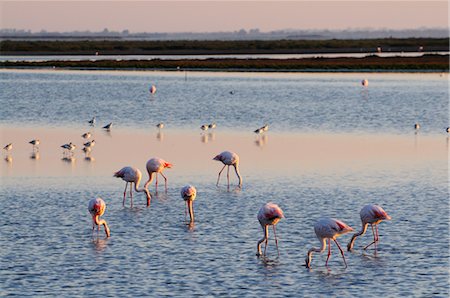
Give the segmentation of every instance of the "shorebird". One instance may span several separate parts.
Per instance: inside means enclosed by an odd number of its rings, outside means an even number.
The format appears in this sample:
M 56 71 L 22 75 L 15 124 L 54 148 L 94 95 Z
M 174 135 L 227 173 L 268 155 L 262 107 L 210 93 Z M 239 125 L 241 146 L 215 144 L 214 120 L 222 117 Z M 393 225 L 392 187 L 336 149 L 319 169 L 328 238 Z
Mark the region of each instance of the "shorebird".
M 371 225 L 372 230 L 374 239 L 373 242 L 364 247 L 364 250 L 373 244 L 375 245 L 375 250 L 377 247 L 377 242 L 379 241 L 378 228 L 378 224 L 384 220 L 390 220 L 391 218 L 381 207 L 373 204 L 368 204 L 362 208 L 360 212 L 360 216 L 362 224 L 362 228 L 360 232 L 354 234 L 351 239 L 347 246 L 348 251 L 352 250 L 354 242 L 358 236 L 364 235 L 366 231 L 369 224 Z M 375 225 L 375 231 L 373 230 Z
M 123 199 L 123 207 L 125 202 L 128 183 L 130 183 L 130 192 L 131 208 L 133 205 L 133 201 L 132 188 L 134 182 L 134 188 L 136 192 L 145 192 L 147 197 L 147 206 L 151 205 L 150 204 L 151 197 L 149 192 L 146 188 L 138 189 L 142 176 L 142 174 L 140 170 L 136 168 L 128 166 L 124 167 L 120 170 L 114 173 L 114 177 L 121 178 L 126 182 Z
M 83 144 L 85 147 L 90 148 L 94 147 L 96 143 L 95 140 L 94 140 L 87 142 Z
M 420 126 L 421 127 L 419 123 L 415 123 L 414 128 L 416 131 L 420 130 Z
M 171 168 L 172 164 L 162 159 L 158 158 L 151 158 L 151 159 L 147 161 L 146 167 L 149 177 L 148 181 L 145 183 L 144 188 L 148 190 L 148 185 L 152 182 L 153 178 L 153 174 L 156 174 L 156 178 L 155 187 L 157 191 L 158 181 L 158 173 L 162 175 L 165 181 L 165 189 L 167 193 L 167 179 L 163 173 L 164 168 Z
M 214 122 L 208 125 L 209 130 L 210 129 L 215 129 L 216 127 L 216 123 Z
M 96 121 L 96 117 L 95 116 L 90 120 L 88 122 L 91 126 L 95 126 Z
M 12 147 L 12 143 L 10 143 L 8 144 L 2 148 L 8 152 L 11 151 L 13 146 Z
M 69 143 L 68 143 L 61 145 L 62 148 L 66 150 L 67 150 L 67 156 L 73 157 L 73 153 L 75 152 L 72 152 L 76 149 L 76 145 L 71 142 Z
M 186 202 L 185 211 L 185 219 L 186 217 L 186 213 L 187 213 L 186 209 L 189 210 L 190 221 L 191 225 L 194 221 L 193 202 L 196 198 L 196 194 L 197 192 L 195 187 L 191 185 L 185 185 L 181 190 L 181 196 L 184 200 Z
M 110 131 L 113 124 L 113 122 L 112 122 L 108 124 L 104 126 L 103 125 L 103 129 L 105 129 L 109 131 L 109 129 Z
M 259 129 L 254 130 L 254 133 L 259 134 L 261 134 L 265 131 L 261 128 L 257 128 Z
M 446 130 L 447 133 L 450 133 L 450 127 L 447 127 Z
M 89 139 L 91 137 L 91 133 L 89 132 L 87 132 L 83 134 L 82 137 L 82 138 L 87 139 Z
M 35 139 L 29 142 L 29 143 L 33 145 L 33 150 L 39 149 L 40 140 L 39 139 Z
M 162 122 L 159 123 L 155 126 L 159 129 L 165 128 L 164 127 L 164 123 Z
M 200 127 L 202 129 L 200 130 L 207 131 L 209 127 L 209 125 L 203 125 Z
M 242 188 L 242 179 L 239 170 L 239 157 L 236 153 L 228 151 L 224 151 L 218 155 L 213 158 L 213 160 L 221 161 L 224 165 L 222 169 L 220 171 L 218 175 L 218 177 L 216 185 L 218 186 L 219 182 L 220 176 L 226 165 L 227 166 L 228 166 L 227 174 L 228 186 L 228 188 L 230 184 L 229 175 L 229 167 L 232 166 L 236 169 L 235 170 L 236 174 L 239 180 L 239 182 L 238 186 Z
M 279 222 L 281 218 L 285 218 L 282 209 L 277 205 L 270 202 L 262 206 L 259 211 L 257 217 L 260 224 L 262 228 L 264 233 L 264 237 L 258 241 L 257 246 L 257 251 L 256 256 L 262 256 L 261 250 L 261 246 L 262 242 L 265 242 L 264 255 L 265 257 L 268 241 L 269 232 L 268 230 L 270 225 L 272 225 L 278 254 L 279 257 L 278 242 L 275 230 L 275 225 Z
M 306 260 L 305 260 L 307 269 L 311 267 L 312 254 L 313 252 L 322 253 L 326 248 L 326 240 L 328 239 L 329 246 L 328 249 L 328 256 L 325 265 L 328 266 L 328 261 L 330 257 L 331 253 L 331 239 L 335 242 L 337 246 L 340 251 L 344 261 L 345 267 L 347 267 L 347 265 L 343 251 L 336 239 L 338 237 L 346 233 L 353 231 L 354 230 L 342 221 L 330 218 L 322 218 L 317 221 L 314 226 L 315 233 L 317 237 L 321 243 L 321 248 L 317 248 L 313 247 L 308 252 Z
M 270 125 L 266 124 L 262 127 L 260 128 L 265 132 L 267 132 L 269 128 L 269 126 Z
M 91 215 L 92 215 L 93 223 L 92 229 L 94 232 L 94 228 L 96 224 L 99 230 L 100 225 L 104 225 L 105 232 L 107 237 L 110 237 L 110 231 L 106 221 L 103 219 L 99 219 L 99 217 L 103 215 L 105 211 L 106 207 L 106 205 L 102 198 L 94 198 L 96 199 L 91 199 L 88 204 L 88 209 Z

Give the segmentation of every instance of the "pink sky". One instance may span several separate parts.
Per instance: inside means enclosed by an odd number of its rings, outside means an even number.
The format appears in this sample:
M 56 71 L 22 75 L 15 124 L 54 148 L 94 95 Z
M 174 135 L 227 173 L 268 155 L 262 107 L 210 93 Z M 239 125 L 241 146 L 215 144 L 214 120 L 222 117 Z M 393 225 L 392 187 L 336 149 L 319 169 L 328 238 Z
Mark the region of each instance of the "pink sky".
M 82 30 L 100 31 L 107 27 L 110 31 L 121 31 L 127 29 L 131 32 L 202 32 L 246 30 L 258 27 L 262 32 L 284 29 L 333 29 L 366 28 L 408 29 L 422 27 L 448 27 L 448 1 L 302 1 L 106 1 L 6 1 L 2 0 L 0 4 L 0 27 L 39 31 L 43 29 L 49 31 L 67 31 Z

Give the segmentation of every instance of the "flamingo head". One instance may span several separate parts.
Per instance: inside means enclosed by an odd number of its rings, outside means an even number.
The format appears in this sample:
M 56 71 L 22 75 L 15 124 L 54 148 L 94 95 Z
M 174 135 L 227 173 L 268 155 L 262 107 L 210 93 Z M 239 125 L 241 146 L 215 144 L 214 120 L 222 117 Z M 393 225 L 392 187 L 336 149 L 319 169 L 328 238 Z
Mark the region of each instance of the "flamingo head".
M 220 154 L 216 156 L 213 158 L 213 160 L 222 161 L 222 157 Z

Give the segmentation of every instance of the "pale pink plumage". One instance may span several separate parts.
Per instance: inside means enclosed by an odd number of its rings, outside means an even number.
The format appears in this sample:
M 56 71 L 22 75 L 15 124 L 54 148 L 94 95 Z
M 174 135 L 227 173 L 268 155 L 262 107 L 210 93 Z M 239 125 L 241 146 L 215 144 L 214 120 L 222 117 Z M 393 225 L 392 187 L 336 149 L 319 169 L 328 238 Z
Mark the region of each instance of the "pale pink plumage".
M 239 182 L 238 186 L 242 188 L 242 179 L 239 170 L 239 157 L 236 153 L 228 151 L 224 151 L 218 155 L 213 158 L 213 160 L 221 161 L 224 165 L 220 172 L 219 171 L 217 182 L 216 184 L 218 187 L 220 176 L 226 165 L 227 166 L 228 166 L 227 172 L 228 188 L 230 184 L 229 175 L 229 167 L 232 166 L 234 167 L 236 174 L 239 180 Z
M 156 173 L 155 186 L 155 187 L 157 191 L 158 181 L 158 173 L 162 175 L 165 181 L 165 189 L 167 192 L 167 176 L 166 178 L 162 171 L 166 168 L 170 168 L 174 165 L 162 159 L 158 158 L 153 158 L 147 161 L 146 167 L 149 177 L 148 181 L 145 183 L 144 188 L 148 190 L 148 185 L 152 182 L 153 178 L 153 174 Z
M 261 257 L 261 246 L 262 242 L 265 242 L 264 256 L 266 252 L 268 241 L 268 226 L 271 225 L 273 226 L 274 236 L 278 254 L 279 255 L 278 245 L 278 241 L 276 235 L 275 229 L 275 225 L 278 223 L 281 218 L 285 218 L 282 209 L 277 205 L 270 202 L 262 206 L 259 211 L 257 217 L 259 221 L 264 233 L 264 237 L 258 241 L 257 246 L 257 251 L 256 255 Z
M 346 233 L 353 231 L 353 229 L 342 221 L 330 218 L 322 218 L 317 221 L 314 226 L 315 233 L 317 237 L 321 243 L 321 248 L 311 248 L 308 252 L 306 260 L 306 267 L 310 268 L 312 257 L 312 253 L 315 252 L 322 253 L 326 248 L 326 241 L 328 238 L 329 245 L 328 250 L 328 254 L 326 262 L 326 266 L 328 266 L 328 261 L 330 257 L 331 253 L 331 239 L 335 242 L 340 251 L 344 261 L 346 268 L 347 264 L 345 258 L 344 253 L 336 239 L 338 237 Z
M 145 187 L 142 189 L 138 189 L 142 176 L 142 174 L 140 170 L 136 168 L 127 166 L 118 171 L 114 174 L 114 177 L 122 178 L 126 183 L 123 200 L 123 207 L 125 202 L 128 183 L 130 183 L 130 193 L 131 207 L 133 204 L 132 187 L 134 182 L 134 187 L 136 192 L 145 192 L 147 197 L 147 206 L 149 206 L 151 197 L 149 192 Z
M 182 198 L 185 200 L 187 209 L 189 210 L 190 219 L 190 223 L 193 223 L 194 221 L 193 202 L 196 198 L 196 194 L 197 192 L 195 187 L 191 185 L 187 185 L 182 188 L 180 193 Z M 185 210 L 185 216 L 186 214 L 186 208 Z
M 362 208 L 360 212 L 360 216 L 362 224 L 362 230 L 359 232 L 354 234 L 351 240 L 347 246 L 348 251 L 352 250 L 354 243 L 357 237 L 363 235 L 366 231 L 369 224 L 371 225 L 374 239 L 375 240 L 363 248 L 366 249 L 373 244 L 375 245 L 375 249 L 377 249 L 377 242 L 379 241 L 378 228 L 379 223 L 385 220 L 390 220 L 391 218 L 383 209 L 382 207 L 372 204 L 368 204 Z M 375 230 L 373 229 L 375 225 Z
M 94 198 L 89 201 L 88 206 L 88 210 L 92 216 L 93 222 L 93 231 L 96 224 L 98 228 L 98 230 L 100 225 L 104 225 L 105 232 L 108 238 L 109 236 L 110 238 L 110 231 L 106 221 L 103 219 L 99 219 L 99 217 L 103 215 L 105 211 L 106 207 L 106 205 L 103 199 L 99 198 Z

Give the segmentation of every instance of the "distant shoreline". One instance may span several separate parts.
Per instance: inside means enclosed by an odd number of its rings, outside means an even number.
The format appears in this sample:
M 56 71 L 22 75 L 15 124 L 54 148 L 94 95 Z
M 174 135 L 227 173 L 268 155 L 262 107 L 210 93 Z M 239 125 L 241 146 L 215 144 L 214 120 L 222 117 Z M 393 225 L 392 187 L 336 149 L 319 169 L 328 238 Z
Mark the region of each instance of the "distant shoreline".
M 0 68 L 51 68 L 97 70 L 154 70 L 177 71 L 247 71 L 288 72 L 449 72 L 449 55 L 426 55 L 418 57 L 379 57 L 374 55 L 361 58 L 307 58 L 285 59 L 264 59 L 260 58 L 252 59 L 229 58 L 221 59 L 217 58 L 205 59 L 176 59 L 166 60 L 162 59 L 142 60 L 102 60 L 92 61 L 88 60 L 78 61 L 65 61 L 61 60 L 53 61 L 9 61 L 1 63 Z

